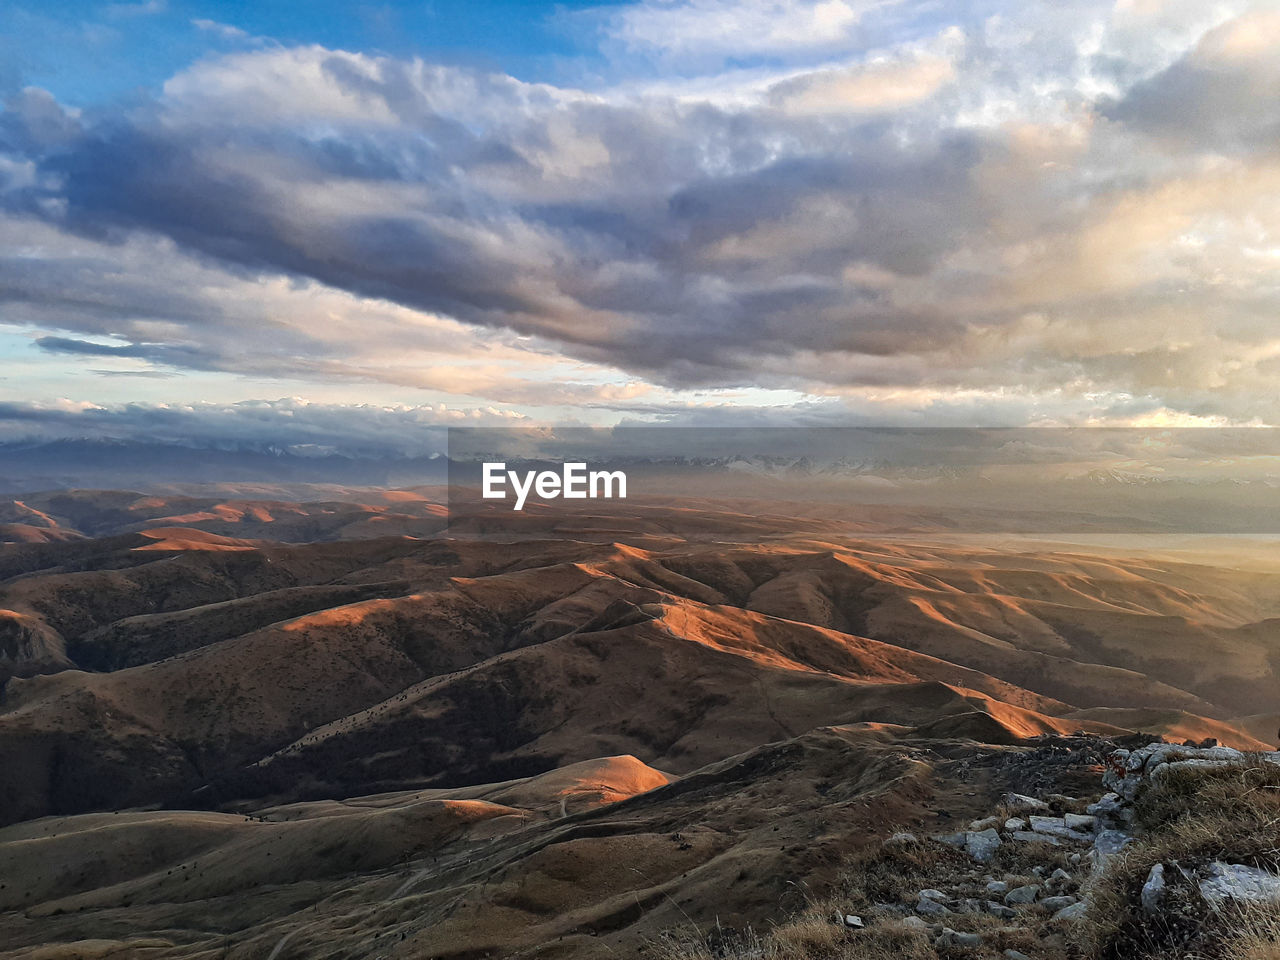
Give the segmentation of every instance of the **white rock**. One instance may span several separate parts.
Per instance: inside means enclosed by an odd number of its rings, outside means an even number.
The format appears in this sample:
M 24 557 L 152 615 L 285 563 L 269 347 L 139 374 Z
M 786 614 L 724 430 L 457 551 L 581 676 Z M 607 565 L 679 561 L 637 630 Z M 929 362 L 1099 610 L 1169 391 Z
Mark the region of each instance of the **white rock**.
M 947 894 L 942 891 L 933 888 L 930 888 L 919 891 L 919 897 L 922 898 L 944 903 L 950 899 Z
M 1038 842 L 1056 846 L 1061 845 L 1061 840 L 1053 836 L 1046 834 L 1027 831 L 1016 831 L 1010 834 L 1010 838 L 1016 841 L 1023 842 Z
M 1087 902 L 1081 901 L 1065 907 L 1057 911 L 1053 916 L 1053 921 L 1075 921 L 1083 918 L 1087 910 Z
M 1069 828 L 1074 830 L 1091 832 L 1095 829 L 1097 822 L 1097 817 L 1090 815 L 1084 815 L 1067 813 L 1064 817 L 1065 825 Z
M 1004 824 L 1005 831 L 1021 831 L 1027 829 L 1027 821 L 1022 818 L 1008 818 Z
M 1073 829 L 1066 824 L 1065 818 L 1034 816 L 1029 817 L 1031 831 L 1077 842 L 1086 843 L 1091 842 L 1092 837 Z
M 940 916 L 950 914 L 951 911 L 944 905 L 933 900 L 921 897 L 915 906 L 916 912 L 926 916 Z
M 1015 793 L 1007 793 L 1002 798 L 1001 802 L 1011 813 L 1034 812 L 1043 812 L 1049 810 L 1049 805 L 1043 801 L 1029 796 Z
M 982 945 L 982 937 L 978 934 L 955 931 L 949 928 L 944 928 L 934 942 L 935 947 L 941 949 L 949 947 L 978 947 Z
M 994 828 L 988 828 L 981 831 L 972 831 L 967 834 L 966 843 L 966 850 L 971 857 L 981 863 L 989 862 L 1002 843 L 1000 836 Z
M 1152 866 L 1141 892 L 1140 899 L 1143 908 L 1146 912 L 1154 914 L 1160 912 L 1166 889 L 1163 864 L 1158 863 Z
M 1115 830 L 1103 830 L 1095 838 L 1093 844 L 1094 849 L 1100 857 L 1108 857 L 1118 853 L 1134 841 L 1132 837 L 1123 831 Z
M 1030 829 L 1036 832 L 1052 832 L 1066 828 L 1065 818 L 1058 817 L 1042 816 L 1033 815 L 1029 817 L 1029 821 Z
M 865 923 L 861 917 L 856 915 L 848 914 L 843 917 L 843 924 L 846 928 L 857 929 L 861 929 L 865 927 Z
M 1004 898 L 1005 904 L 1009 906 L 1034 903 L 1038 897 L 1041 889 L 1036 883 L 1019 887 L 1009 891 Z
M 1217 769 L 1226 768 L 1238 765 L 1238 761 L 1229 759 L 1189 758 L 1184 760 L 1168 761 L 1157 766 L 1149 768 L 1149 775 L 1152 780 L 1159 780 L 1176 771 L 1192 769 Z
M 1243 901 L 1265 903 L 1280 903 L 1280 875 L 1260 868 L 1229 864 L 1216 861 L 1208 865 L 1205 878 L 1199 884 L 1201 895 L 1214 907 L 1226 901 Z
M 992 880 L 986 884 L 985 890 L 990 894 L 1002 896 L 1009 891 L 1009 885 L 1006 881 L 1000 880 Z
M 1087 813 L 1094 816 L 1113 816 L 1119 812 L 1123 805 L 1121 797 L 1116 792 L 1108 792 L 1098 802 L 1089 805 L 1086 809 Z
M 986 818 L 975 820 L 970 823 L 970 831 L 980 832 L 999 825 L 1000 819 L 994 815 Z
M 924 931 L 929 929 L 929 923 L 916 916 L 906 916 L 901 922 L 903 926 L 909 929 Z

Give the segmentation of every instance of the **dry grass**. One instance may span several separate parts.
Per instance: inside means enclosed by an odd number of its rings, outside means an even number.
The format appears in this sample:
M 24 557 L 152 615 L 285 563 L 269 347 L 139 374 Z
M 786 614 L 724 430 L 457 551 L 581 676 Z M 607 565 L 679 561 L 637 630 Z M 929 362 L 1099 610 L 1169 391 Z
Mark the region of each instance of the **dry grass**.
M 1229 960 L 1280 960 L 1280 909 L 1210 910 L 1193 883 L 1170 884 L 1171 911 L 1154 919 L 1141 911 L 1139 894 L 1152 865 L 1159 862 L 1196 867 L 1215 859 L 1280 870 L 1280 766 L 1260 761 L 1238 768 L 1173 771 L 1138 799 L 1137 814 L 1144 838 L 1112 861 L 1106 873 L 1089 890 L 1090 911 L 1085 922 L 1075 926 L 1067 945 L 1046 917 L 1026 910 L 1013 928 L 983 914 L 947 916 L 948 926 L 985 935 L 982 949 L 955 952 L 956 960 L 997 957 L 1008 947 L 1045 960 Z M 889 843 L 851 862 L 829 901 L 814 902 L 790 921 L 765 934 L 699 935 L 696 931 L 663 939 L 655 956 L 663 960 L 950 960 L 946 951 L 935 949 L 928 934 L 902 927 L 899 912 L 885 906 L 913 901 L 922 887 L 959 888 L 987 874 L 1033 879 L 1031 867 L 1081 869 L 1069 861 L 1070 849 L 1044 844 L 1003 844 L 992 863 L 979 867 L 963 852 L 929 840 L 915 843 Z M 842 912 L 861 913 L 871 924 L 866 930 L 847 930 L 833 919 Z
M 1250 948 L 1258 958 L 1274 959 L 1276 922 L 1264 923 L 1235 911 L 1213 911 L 1202 899 L 1196 886 L 1176 871 L 1171 877 L 1167 909 L 1154 917 L 1142 912 L 1139 895 L 1153 864 L 1174 862 L 1189 871 L 1214 859 L 1280 870 L 1280 766 L 1260 761 L 1240 767 L 1173 771 L 1144 792 L 1137 802 L 1138 823 L 1146 835 L 1113 862 L 1092 890 L 1088 922 L 1080 925 L 1080 946 L 1089 960 L 1128 960 L 1174 957 L 1238 960 Z
M 954 960 L 988 960 L 1011 948 L 1045 960 L 1057 960 L 1065 955 L 1039 937 L 1037 928 L 1045 918 L 1029 912 L 1022 920 L 1029 928 L 1009 927 L 1007 922 L 985 913 L 947 915 L 945 924 L 955 930 L 982 934 L 985 942 L 982 948 L 935 948 L 931 934 L 902 926 L 903 913 L 891 905 L 914 902 L 921 889 L 931 887 L 953 888 L 966 884 L 981 885 L 986 874 L 1003 869 L 979 866 L 964 853 L 930 839 L 912 843 L 888 843 L 851 861 L 830 898 L 810 901 L 806 908 L 787 922 L 763 934 L 722 933 L 716 929 L 705 935 L 691 928 L 667 935 L 657 945 L 656 960 Z M 1005 854 L 1009 864 L 1030 883 L 1037 879 L 1029 873 L 1032 865 L 1052 864 L 1061 851 L 1047 845 L 1031 844 Z M 845 913 L 858 913 L 869 923 L 866 929 L 850 931 L 834 920 Z
M 833 922 L 835 910 L 824 913 L 816 906 L 808 909 L 794 919 L 764 935 L 750 933 L 724 938 L 713 931 L 706 936 L 692 930 L 670 933 L 656 943 L 653 956 L 658 960 L 940 960 L 927 935 L 895 925 L 856 931 L 847 929 Z
M 952 879 L 974 872 L 975 862 L 963 852 L 935 841 L 885 843 L 879 849 L 850 861 L 835 891 L 858 910 L 865 910 L 876 904 L 885 903 L 913 902 L 921 888 L 935 887 Z
M 1241 913 L 1234 922 L 1235 932 L 1223 943 L 1224 955 L 1235 960 L 1280 960 L 1280 910 L 1255 908 Z

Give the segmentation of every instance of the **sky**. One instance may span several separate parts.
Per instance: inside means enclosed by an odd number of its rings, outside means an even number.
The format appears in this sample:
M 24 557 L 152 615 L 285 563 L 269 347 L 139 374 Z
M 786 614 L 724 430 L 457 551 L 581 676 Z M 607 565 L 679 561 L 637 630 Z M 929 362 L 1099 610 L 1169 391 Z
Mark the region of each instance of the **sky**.
M 436 424 L 570 423 L 1214 426 L 1280 424 L 1280 1 L 1238 0 L 646 0 L 613 3 L 479 2 L 16 2 L 0 11 L 0 441 L 73 435 L 344 444 Z

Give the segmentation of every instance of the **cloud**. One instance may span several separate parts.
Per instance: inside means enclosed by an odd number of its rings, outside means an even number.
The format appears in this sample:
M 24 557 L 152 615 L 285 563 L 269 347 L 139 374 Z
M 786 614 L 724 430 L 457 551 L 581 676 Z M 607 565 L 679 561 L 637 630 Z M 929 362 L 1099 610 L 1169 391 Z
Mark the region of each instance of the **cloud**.
M 1280 140 L 1280 34 L 1280 10 L 1257 9 L 1209 30 L 1196 45 L 1168 68 L 1132 87 L 1116 102 L 1103 105 L 1103 112 L 1110 118 L 1171 141 L 1182 148 L 1203 153 L 1243 148 L 1274 152 Z
M 54 353 L 65 353 L 77 355 L 124 357 L 138 358 L 147 356 L 146 346 L 137 344 L 119 345 L 102 344 L 70 338 L 51 336 L 42 336 L 33 341 L 39 348 Z
M 713 57 L 793 54 L 797 52 L 826 51 L 848 45 L 855 27 L 867 12 L 887 5 L 886 0 L 648 0 L 614 9 L 605 22 L 608 35 L 628 49 L 656 53 L 676 59 L 705 59 Z
M 201 31 L 213 34 L 225 40 L 244 40 L 249 38 L 249 34 L 241 28 L 209 19 L 198 18 L 190 20 L 191 24 Z
M 0 256 L 0 303 L 5 321 L 24 330 L 60 332 L 34 335 L 32 343 L 43 352 L 58 355 L 108 357 L 177 370 L 216 372 L 278 379 L 390 384 L 505 403 L 587 406 L 632 402 L 655 390 L 620 379 L 614 370 L 566 360 L 548 342 L 465 326 L 456 321 L 286 276 L 232 272 L 184 253 L 171 241 L 135 234 L 117 243 L 68 235 L 48 224 L 25 218 L 0 218 L 0 239 L 10 254 Z
M 1048 11 L 1011 4 L 959 5 L 953 14 L 926 3 L 649 1 L 606 14 L 613 39 L 658 60 L 709 53 L 716 69 L 682 90 L 638 76 L 581 90 L 415 60 L 310 47 L 274 47 L 205 58 L 169 79 L 155 100 L 78 116 L 36 90 L 10 103 L 0 123 L 0 236 L 22 252 L 0 257 L 3 321 L 31 331 L 45 350 L 115 357 L 121 364 L 403 387 L 514 405 L 574 405 L 654 417 L 750 388 L 832 399 L 845 416 L 874 393 L 876 409 L 1007 409 L 1033 419 L 1135 407 L 1241 420 L 1278 418 L 1275 266 L 1280 239 L 1280 139 L 1274 18 L 1257 4 L 1204 5 L 1085 2 Z
M 167 0 L 142 0 L 142 2 L 130 3 L 111 3 L 106 5 L 105 12 L 109 17 L 118 18 L 125 18 L 156 15 L 165 12 L 168 7 Z
M 776 83 L 769 91 L 770 102 L 788 113 L 804 115 L 834 115 L 864 113 L 878 113 L 899 109 L 929 97 L 954 76 L 953 64 L 944 57 L 911 59 L 905 62 L 877 61 L 846 67 L 824 69 Z

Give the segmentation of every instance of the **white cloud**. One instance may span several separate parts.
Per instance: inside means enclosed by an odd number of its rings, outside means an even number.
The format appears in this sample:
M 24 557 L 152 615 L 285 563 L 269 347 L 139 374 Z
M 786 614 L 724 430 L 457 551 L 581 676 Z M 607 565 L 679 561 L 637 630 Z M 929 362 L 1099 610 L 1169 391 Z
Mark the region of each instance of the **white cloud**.
M 826 68 L 778 82 L 769 88 L 769 102 L 787 112 L 796 115 L 851 115 L 889 112 L 914 104 L 930 96 L 954 77 L 954 65 L 944 57 L 920 57 L 901 61 L 878 60 L 846 66 Z
M 213 34 L 225 40 L 243 40 L 249 38 L 249 34 L 241 28 L 209 19 L 198 18 L 190 20 L 191 24 L 201 31 Z
M 165 12 L 168 7 L 167 0 L 142 0 L 142 2 L 132 3 L 111 3 L 106 5 L 106 12 L 108 16 L 120 18 L 155 15 Z
M 743 57 L 833 50 L 849 45 L 853 30 L 868 11 L 887 5 L 888 0 L 648 0 L 618 8 L 608 22 L 607 32 L 628 49 L 688 60 L 705 60 L 712 57 Z
M 1095 409 L 1172 409 L 1193 417 L 1279 420 L 1276 257 L 1280 247 L 1280 55 L 1262 37 L 1280 26 L 1259 4 L 1089 3 L 983 12 L 920 5 L 654 0 L 622 8 L 610 22 L 618 40 L 658 58 L 707 54 L 716 69 L 687 86 L 637 79 L 581 90 L 412 60 L 311 47 L 263 49 L 204 59 L 170 79 L 153 105 L 85 120 L 32 93 L 4 114 L 7 229 L 24 252 L 0 260 L 8 321 L 45 338 L 45 348 L 112 363 L 413 390 L 523 408 L 559 406 L 653 415 L 716 404 L 740 389 L 774 390 L 888 409 L 1011 409 L 1040 420 Z

